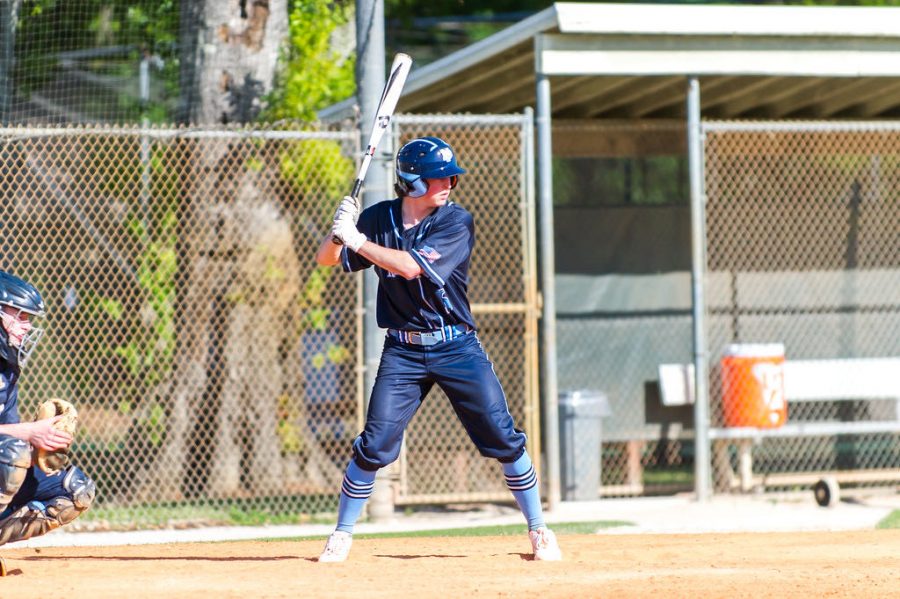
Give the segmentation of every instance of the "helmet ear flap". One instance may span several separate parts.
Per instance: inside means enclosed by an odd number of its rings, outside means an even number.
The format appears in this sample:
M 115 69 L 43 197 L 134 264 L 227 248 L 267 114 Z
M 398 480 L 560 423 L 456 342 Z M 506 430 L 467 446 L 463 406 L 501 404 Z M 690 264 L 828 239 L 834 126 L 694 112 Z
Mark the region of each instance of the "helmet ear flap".
M 396 188 L 399 195 L 407 196 L 413 198 L 417 198 L 423 196 L 427 191 L 428 185 L 424 179 L 420 177 L 410 181 L 402 176 L 398 173 Z
M 410 182 L 410 189 L 407 195 L 413 198 L 422 197 L 428 191 L 428 186 L 424 179 L 420 178 Z

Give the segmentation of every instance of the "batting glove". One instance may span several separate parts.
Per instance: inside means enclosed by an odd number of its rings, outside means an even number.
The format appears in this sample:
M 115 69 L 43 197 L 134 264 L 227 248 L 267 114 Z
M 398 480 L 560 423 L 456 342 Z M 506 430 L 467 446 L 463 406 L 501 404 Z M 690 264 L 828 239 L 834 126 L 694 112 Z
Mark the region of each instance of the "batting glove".
M 366 236 L 358 230 L 353 222 L 347 219 L 336 220 L 332 229 L 332 235 L 343 242 L 345 246 L 357 253 L 359 249 L 367 240 Z
M 354 224 L 356 223 L 359 215 L 359 201 L 351 196 L 345 196 L 340 203 L 335 213 L 333 220 L 335 224 L 343 220 L 348 220 Z

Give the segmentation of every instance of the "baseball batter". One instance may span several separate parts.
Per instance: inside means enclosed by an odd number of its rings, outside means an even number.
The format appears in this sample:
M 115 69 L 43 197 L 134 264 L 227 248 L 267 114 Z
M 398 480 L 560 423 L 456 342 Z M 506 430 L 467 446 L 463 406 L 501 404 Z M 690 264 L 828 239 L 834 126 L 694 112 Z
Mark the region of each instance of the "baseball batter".
M 515 428 L 504 393 L 479 339 L 467 296 L 469 262 L 475 239 L 473 218 L 464 208 L 448 200 L 464 170 L 459 166 L 451 146 L 437 137 L 425 137 L 409 142 L 398 151 L 396 163 L 396 199 L 380 202 L 359 213 L 356 199 L 345 196 L 335 214 L 332 231 L 321 244 L 316 258 L 319 265 L 341 265 L 347 273 L 374 266 L 379 280 L 376 309 L 378 326 L 387 329 L 381 360 L 369 403 L 364 429 L 354 442 L 340 493 L 337 525 L 319 559 L 320 563 L 345 561 L 351 548 L 353 527 L 373 489 L 376 472 L 398 458 L 405 429 L 431 388 L 436 384 L 446 393 L 457 415 L 481 454 L 500 461 L 507 485 L 526 519 L 535 560 L 558 560 L 562 557 L 554 534 L 545 526 L 535 471 L 526 449 L 526 435 Z
M 44 302 L 34 286 L 9 273 L 0 272 L 0 545 L 42 535 L 74 520 L 91 505 L 95 494 L 95 484 L 79 468 L 67 464 L 68 459 L 48 461 L 64 466 L 49 474 L 33 463 L 33 452 L 42 455 L 65 452 L 73 440 L 72 434 L 55 426 L 64 416 L 58 415 L 29 422 L 21 422 L 18 410 L 18 381 L 22 369 L 44 331 L 33 326 L 32 318 L 45 316 Z M 0 559 L 0 575 L 6 574 Z

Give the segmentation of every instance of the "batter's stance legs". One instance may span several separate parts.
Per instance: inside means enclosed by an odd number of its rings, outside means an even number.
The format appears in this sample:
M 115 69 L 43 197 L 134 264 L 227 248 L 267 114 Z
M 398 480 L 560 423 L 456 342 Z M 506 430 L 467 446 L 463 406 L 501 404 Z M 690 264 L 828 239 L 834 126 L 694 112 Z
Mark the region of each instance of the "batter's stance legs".
M 545 525 L 540 499 L 536 475 L 530 456 L 524 451 L 518 459 L 510 463 L 501 463 L 505 480 L 528 524 L 529 535 L 535 559 L 545 561 L 556 561 L 561 559 L 561 553 L 555 535 Z M 345 471 L 339 500 L 338 521 L 335 531 L 329 538 L 318 560 L 324 563 L 344 562 L 347 558 L 352 545 L 352 532 L 366 502 L 372 493 L 376 472 L 362 469 L 351 459 Z

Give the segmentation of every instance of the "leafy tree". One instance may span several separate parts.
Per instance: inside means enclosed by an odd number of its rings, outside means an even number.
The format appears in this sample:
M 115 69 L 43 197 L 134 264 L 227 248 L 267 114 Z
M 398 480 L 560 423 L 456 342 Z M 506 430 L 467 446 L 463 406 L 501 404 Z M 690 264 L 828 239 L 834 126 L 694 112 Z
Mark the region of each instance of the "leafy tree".
M 307 121 L 315 120 L 315 111 L 351 96 L 355 90 L 354 72 L 355 64 L 354 40 L 346 41 L 352 31 L 349 25 L 353 17 L 353 9 L 350 1 L 334 2 L 327 0 L 295 0 L 290 10 L 289 23 L 289 43 L 282 54 L 281 65 L 273 91 L 269 98 L 270 108 L 264 112 L 264 118 L 273 120 L 296 118 Z M 342 46 L 333 42 L 339 37 L 336 33 L 342 33 L 345 42 Z

